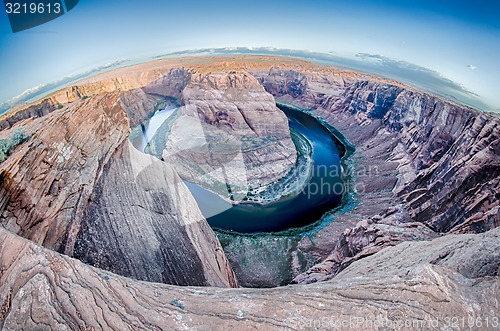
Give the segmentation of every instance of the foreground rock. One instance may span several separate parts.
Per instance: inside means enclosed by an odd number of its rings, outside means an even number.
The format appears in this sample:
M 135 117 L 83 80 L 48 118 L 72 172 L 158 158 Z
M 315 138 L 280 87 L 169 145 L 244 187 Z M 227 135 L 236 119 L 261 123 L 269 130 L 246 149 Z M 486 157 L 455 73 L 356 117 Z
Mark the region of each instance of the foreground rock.
M 136 281 L 91 267 L 78 261 L 43 248 L 0 228 L 0 261 L 2 268 L 0 274 L 0 328 L 8 330 L 16 329 L 31 330 L 70 329 L 170 330 L 175 329 L 225 330 L 268 329 L 266 330 L 329 328 L 344 330 L 391 330 L 494 329 L 500 312 L 500 280 L 499 275 L 500 229 L 495 229 L 483 234 L 451 235 L 428 242 L 404 243 L 355 262 L 333 280 L 315 284 L 268 289 L 226 289 L 190 287 L 180 287 Z M 465 327 L 453 323 L 463 317 L 466 322 Z
M 23 129 L 30 139 L 15 149 L 6 161 L 1 164 L 0 224 L 11 231 L 53 250 L 77 257 L 97 266 L 139 279 L 183 285 L 208 285 L 228 287 L 237 287 L 237 281 L 217 239 L 201 214 L 194 200 L 175 172 L 168 165 L 132 149 L 127 138 L 130 132 L 129 112 L 139 108 L 125 108 L 121 92 L 111 92 L 71 103 L 42 117 L 18 124 L 1 134 L 6 136 Z M 144 100 L 142 93 L 127 95 L 130 104 L 135 94 L 139 101 Z M 147 116 L 138 112 L 137 117 Z
M 77 238 L 73 256 L 89 264 L 123 275 L 142 280 L 180 285 L 189 285 L 231 287 L 237 287 L 238 283 L 219 243 L 186 186 L 171 167 L 153 157 L 137 151 L 127 139 L 114 154 L 97 183 L 82 226 Z

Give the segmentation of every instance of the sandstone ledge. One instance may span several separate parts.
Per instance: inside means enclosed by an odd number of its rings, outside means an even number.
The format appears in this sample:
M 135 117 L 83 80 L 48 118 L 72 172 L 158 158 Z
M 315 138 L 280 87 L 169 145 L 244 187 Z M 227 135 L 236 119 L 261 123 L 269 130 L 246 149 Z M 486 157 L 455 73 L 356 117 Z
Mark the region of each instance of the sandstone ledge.
M 333 280 L 315 284 L 268 289 L 224 289 L 208 287 L 180 287 L 137 281 L 120 276 L 86 265 L 79 261 L 43 248 L 4 229 L 0 229 L 0 328 L 7 330 L 64 330 L 71 329 L 94 330 L 153 330 L 190 329 L 206 330 L 255 329 L 280 330 L 307 328 L 314 321 L 328 323 L 345 323 L 336 325 L 339 330 L 379 330 L 369 321 L 382 320 L 386 323 L 413 323 L 411 327 L 386 327 L 387 330 L 411 330 L 420 325 L 425 325 L 424 329 L 441 329 L 446 326 L 447 318 L 462 317 L 484 321 L 500 315 L 498 261 L 499 244 L 500 230 L 496 229 L 483 234 L 446 236 L 429 242 L 407 243 L 383 251 L 353 264 Z M 420 254 L 418 259 L 414 259 L 415 252 L 432 252 L 429 256 Z M 493 329 L 485 325 L 471 329 Z

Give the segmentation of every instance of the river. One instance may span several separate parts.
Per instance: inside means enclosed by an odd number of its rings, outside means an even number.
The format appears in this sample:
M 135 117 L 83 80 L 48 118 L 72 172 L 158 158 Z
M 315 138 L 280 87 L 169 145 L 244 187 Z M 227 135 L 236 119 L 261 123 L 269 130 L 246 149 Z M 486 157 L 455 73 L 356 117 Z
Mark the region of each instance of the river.
M 163 109 L 156 111 L 152 117 L 143 124 L 142 129 L 142 135 L 137 136 L 132 143 L 139 151 L 144 152 L 148 142 L 149 142 L 156 132 L 159 127 L 173 114 L 177 108 L 179 107 L 173 104 L 169 104 Z
M 215 228 L 244 233 L 279 231 L 294 227 L 298 227 L 310 224 L 318 220 L 324 213 L 333 209 L 340 203 L 344 192 L 344 184 L 341 178 L 341 172 L 340 159 L 337 139 L 317 119 L 304 112 L 283 106 L 279 106 L 289 119 L 289 125 L 307 139 L 312 147 L 313 168 L 311 177 L 304 188 L 293 195 L 273 203 L 265 204 L 246 202 L 233 205 L 216 194 L 196 184 L 185 182 L 197 202 L 200 209 L 210 225 Z M 159 126 L 176 110 L 172 107 L 167 107 L 166 109 L 158 112 L 143 126 L 144 144 L 134 146 L 143 150 L 147 143 Z

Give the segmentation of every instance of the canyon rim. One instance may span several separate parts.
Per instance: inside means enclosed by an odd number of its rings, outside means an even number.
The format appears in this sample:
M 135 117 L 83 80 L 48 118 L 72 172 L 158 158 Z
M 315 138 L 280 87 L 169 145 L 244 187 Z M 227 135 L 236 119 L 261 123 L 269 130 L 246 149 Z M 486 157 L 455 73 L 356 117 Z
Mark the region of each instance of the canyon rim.
M 378 321 L 388 329 L 413 329 L 415 325 L 430 329 L 454 328 L 452 318 L 466 316 L 475 322 L 470 328 L 494 329 L 499 326 L 500 214 L 500 116 L 481 112 L 397 82 L 357 72 L 322 66 L 296 59 L 265 56 L 228 56 L 180 58 L 155 61 L 110 71 L 79 82 L 5 115 L 0 120 L 0 139 L 9 147 L 0 166 L 0 326 L 4 329 L 226 329 L 235 328 L 300 329 L 318 321 L 340 329 L 379 329 Z M 289 174 L 300 161 L 283 105 L 310 115 L 328 129 L 345 151 L 340 155 L 346 188 L 340 204 L 306 226 L 278 232 L 243 234 L 211 229 L 185 181 L 207 188 L 233 204 L 246 204 L 245 195 L 272 184 Z M 168 103 L 178 106 L 149 146 L 149 154 L 136 150 L 129 136 L 142 133 L 141 125 Z

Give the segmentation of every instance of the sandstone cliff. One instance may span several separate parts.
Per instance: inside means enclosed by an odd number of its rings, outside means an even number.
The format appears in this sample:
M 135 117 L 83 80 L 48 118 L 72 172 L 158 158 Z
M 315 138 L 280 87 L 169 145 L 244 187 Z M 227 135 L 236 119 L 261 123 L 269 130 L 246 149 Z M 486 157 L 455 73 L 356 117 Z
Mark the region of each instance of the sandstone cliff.
M 115 152 L 96 185 L 80 231 L 76 242 L 73 256 L 92 265 L 137 279 L 179 285 L 187 285 L 237 287 L 237 281 L 219 243 L 188 190 L 175 171 L 168 165 L 151 156 L 143 154 L 135 149 L 129 141 L 125 141 Z
M 320 231 L 323 237 L 328 236 L 339 239 L 323 243 L 327 247 L 333 243 L 327 257 L 321 243 L 315 247 L 303 239 L 297 249 L 310 252 L 325 260 L 294 280 L 300 283 L 329 279 L 355 260 L 402 241 L 428 239 L 440 233 L 482 232 L 500 225 L 500 214 L 498 194 L 500 187 L 500 119 L 497 115 L 481 113 L 397 83 L 367 76 L 353 76 L 330 70 L 271 69 L 251 71 L 269 92 L 282 101 L 308 109 L 315 109 L 313 113 L 338 129 L 357 149 L 351 163 L 353 193 L 358 204 L 354 210 L 347 210 L 332 217 L 333 222 Z
M 73 103 L 62 109 L 53 112 L 31 124 L 33 128 L 31 139 L 23 145 L 1 165 L 2 183 L 2 206 L 1 223 L 9 229 L 48 248 L 71 253 L 73 243 L 94 188 L 103 168 L 117 148 L 129 133 L 128 122 L 124 112 L 120 105 L 118 93 L 113 93 Z
M 23 128 L 30 135 L 30 139 L 14 151 L 6 161 L 1 164 L 0 222 L 5 228 L 46 247 L 73 256 L 74 254 L 90 263 L 137 278 L 186 285 L 237 286 L 237 281 L 213 232 L 209 227 L 187 189 L 169 166 L 158 161 L 159 165 L 149 157 L 130 148 L 128 140 L 130 122 L 127 113 L 136 108 L 124 109 L 123 96 L 118 90 L 73 102 L 42 117 L 19 123 L 1 135 Z M 145 93 L 131 93 L 125 98 L 143 100 Z M 138 118 L 147 114 L 138 113 Z M 76 241 L 78 250 L 74 250 Z

